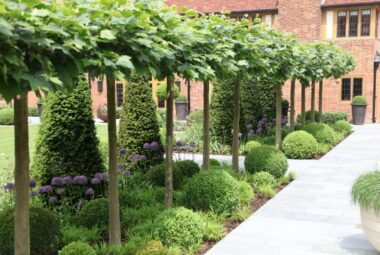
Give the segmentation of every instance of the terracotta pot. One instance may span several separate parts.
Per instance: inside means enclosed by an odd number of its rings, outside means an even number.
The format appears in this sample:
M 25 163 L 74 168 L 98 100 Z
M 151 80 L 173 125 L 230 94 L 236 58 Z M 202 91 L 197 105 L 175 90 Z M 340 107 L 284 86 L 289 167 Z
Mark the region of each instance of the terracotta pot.
M 175 102 L 176 112 L 176 119 L 179 120 L 186 120 L 188 105 L 188 103 L 186 102 Z
M 103 121 L 104 122 L 108 122 L 108 113 L 107 106 L 106 104 L 102 104 L 97 107 L 97 117 Z
M 365 121 L 366 111 L 367 105 L 352 105 L 352 110 L 353 124 L 356 125 L 363 125 Z
M 375 214 L 372 210 L 368 210 L 363 208 L 361 208 L 361 217 L 362 227 L 365 234 L 370 243 L 372 244 L 377 251 L 380 251 L 380 216 L 379 214 Z

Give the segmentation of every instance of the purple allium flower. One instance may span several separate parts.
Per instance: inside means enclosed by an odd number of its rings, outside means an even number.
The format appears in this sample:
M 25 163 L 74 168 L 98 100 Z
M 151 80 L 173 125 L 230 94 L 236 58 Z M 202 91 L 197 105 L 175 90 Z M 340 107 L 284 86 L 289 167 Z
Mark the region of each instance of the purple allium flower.
M 252 129 L 248 131 L 248 137 L 252 137 L 254 134 L 254 130 Z
M 46 185 L 41 187 L 40 188 L 40 193 L 48 193 L 53 191 L 52 186 L 50 185 Z
M 121 163 L 117 165 L 117 168 L 120 169 L 124 169 L 125 167 L 125 165 Z
M 65 189 L 64 188 L 60 188 L 56 190 L 56 193 L 59 195 L 63 195 L 65 193 Z
M 155 141 L 153 141 L 150 145 L 151 150 L 157 150 L 158 148 L 158 143 Z
M 176 146 L 179 147 L 187 146 L 186 145 L 186 143 L 182 141 L 180 141 L 180 140 L 176 142 Z
M 192 141 L 189 143 L 190 148 L 191 147 L 192 148 L 196 147 L 196 143 Z
M 100 181 L 104 181 L 108 178 L 107 177 L 106 173 L 96 173 L 94 177 L 95 178 L 102 180 Z
M 59 177 L 53 177 L 52 182 L 51 180 L 51 185 L 55 186 L 59 186 L 63 185 L 63 179 Z
M 260 135 L 262 132 L 263 131 L 261 127 L 259 127 L 256 131 L 256 133 Z
M 36 187 L 37 183 L 35 180 L 31 179 L 30 181 L 29 179 L 29 187 L 32 188 Z
M 38 195 L 39 194 L 38 191 L 31 191 L 29 194 L 30 197 L 34 197 Z
M 151 144 L 147 143 L 144 143 L 143 148 L 147 150 L 150 150 L 151 148 Z
M 146 160 L 146 159 L 145 155 L 135 154 L 133 154 L 129 156 L 128 159 L 129 161 L 134 162 L 143 161 L 141 160 Z
M 66 176 L 62 178 L 62 181 L 63 185 L 68 185 L 73 184 L 73 180 L 71 176 Z
M 91 179 L 91 184 L 96 185 L 101 183 L 101 179 L 95 177 Z
M 95 192 L 93 188 L 89 188 L 85 191 L 85 195 L 89 196 L 94 195 Z
M 87 184 L 88 180 L 87 177 L 82 175 L 83 176 L 75 176 L 73 180 L 74 185 L 75 184 L 79 184 L 82 185 Z
M 126 149 L 125 148 L 121 148 L 119 152 L 120 152 L 121 155 L 125 155 L 126 153 Z
M 14 187 L 15 186 L 14 183 L 10 182 L 6 183 L 3 185 L 3 187 L 6 191 L 7 190 L 12 190 Z
M 58 201 L 58 199 L 54 196 L 52 197 L 50 197 L 49 200 L 49 204 L 53 205 L 57 203 Z
M 252 124 L 248 124 L 247 126 L 247 130 L 252 130 L 253 129 L 253 125 Z
M 131 172 L 128 170 L 127 170 L 122 174 L 126 177 L 127 177 L 131 176 Z

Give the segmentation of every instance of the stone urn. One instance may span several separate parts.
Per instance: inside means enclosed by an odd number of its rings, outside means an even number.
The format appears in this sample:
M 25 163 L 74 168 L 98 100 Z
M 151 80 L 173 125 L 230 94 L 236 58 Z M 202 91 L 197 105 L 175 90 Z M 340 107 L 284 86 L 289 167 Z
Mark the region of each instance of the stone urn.
M 108 122 L 108 115 L 107 104 L 102 104 L 97 107 L 97 117 L 104 122 Z
M 375 214 L 373 210 L 362 208 L 361 209 L 361 221 L 363 230 L 367 238 L 377 251 L 380 251 L 380 216 L 379 214 Z

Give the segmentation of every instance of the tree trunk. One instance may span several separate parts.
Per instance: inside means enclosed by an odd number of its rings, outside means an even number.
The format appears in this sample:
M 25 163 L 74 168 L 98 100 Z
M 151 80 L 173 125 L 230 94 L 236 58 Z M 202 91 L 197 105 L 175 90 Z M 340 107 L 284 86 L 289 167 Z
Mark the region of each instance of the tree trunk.
M 15 205 L 14 228 L 15 241 L 14 242 L 14 255 L 30 255 L 30 239 L 29 216 L 29 168 L 28 121 L 28 96 L 26 95 L 14 97 L 14 114 L 15 124 L 14 128 L 15 142 Z
M 311 88 L 311 122 L 315 122 L 315 81 L 312 81 Z
M 108 121 L 108 132 L 109 154 L 109 183 L 108 187 L 109 191 L 109 243 L 113 245 L 117 245 L 121 243 L 120 211 L 119 207 L 118 186 L 117 161 L 117 149 L 116 118 L 115 85 L 115 78 L 111 75 L 106 75 L 107 85 L 107 99 Z
M 319 83 L 319 116 L 318 120 L 321 124 L 323 119 L 323 118 L 322 114 L 323 116 L 323 81 L 322 79 Z
M 210 143 L 210 124 L 209 103 L 209 92 L 210 86 L 209 81 L 204 81 L 204 98 L 203 129 L 203 164 L 202 166 L 204 170 L 209 170 L 210 165 L 209 161 L 210 155 L 209 147 Z
M 282 87 L 281 85 L 277 85 L 275 89 L 276 89 L 276 120 L 275 131 L 276 147 L 277 149 L 281 149 L 282 142 L 281 131 L 281 124 L 282 102 Z
M 166 127 L 166 156 L 165 161 L 166 159 L 165 170 L 165 208 L 171 208 L 173 204 L 173 154 L 173 97 L 173 90 L 172 90 L 174 83 L 174 77 L 168 75 L 167 80 L 167 96 L 168 96 L 167 100 Z
M 291 82 L 290 101 L 290 131 L 294 131 L 295 112 L 295 90 L 296 80 L 294 79 L 293 78 Z
M 238 78 L 235 83 L 234 92 L 234 108 L 233 129 L 233 133 L 232 154 L 232 166 L 233 170 L 238 171 L 239 171 L 239 145 L 240 147 L 239 140 L 239 133 L 240 113 L 240 81 Z
M 306 105 L 305 107 L 306 103 L 306 87 L 303 83 L 302 85 L 301 96 L 301 114 L 302 124 L 302 128 L 304 128 L 306 123 L 306 115 L 305 111 Z

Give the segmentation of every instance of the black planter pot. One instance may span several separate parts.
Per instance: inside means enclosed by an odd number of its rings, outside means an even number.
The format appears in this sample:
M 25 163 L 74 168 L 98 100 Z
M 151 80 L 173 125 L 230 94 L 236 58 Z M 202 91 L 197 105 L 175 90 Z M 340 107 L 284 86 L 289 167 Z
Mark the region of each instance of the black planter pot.
M 186 120 L 188 105 L 188 103 L 186 102 L 175 102 L 176 112 L 176 119 L 179 120 Z
M 42 116 L 43 108 L 43 103 L 37 103 L 38 116 L 41 117 Z
M 352 105 L 352 110 L 353 124 L 356 125 L 363 125 L 365 121 L 366 111 L 367 105 Z

